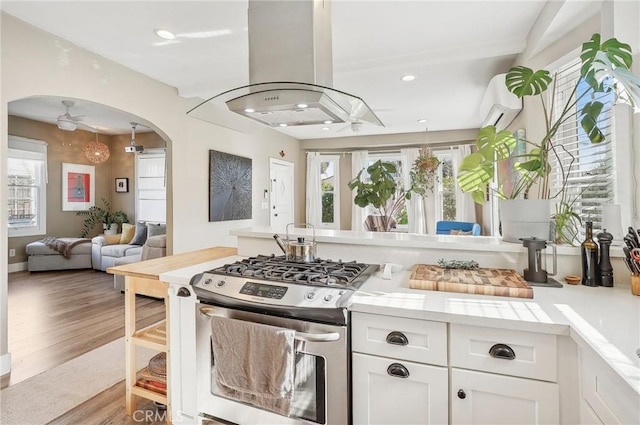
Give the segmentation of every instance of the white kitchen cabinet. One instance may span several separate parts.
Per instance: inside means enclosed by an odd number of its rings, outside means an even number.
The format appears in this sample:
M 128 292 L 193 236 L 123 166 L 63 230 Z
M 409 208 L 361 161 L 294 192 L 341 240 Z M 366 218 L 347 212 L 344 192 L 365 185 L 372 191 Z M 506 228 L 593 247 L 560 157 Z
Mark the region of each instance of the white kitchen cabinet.
M 592 350 L 587 347 L 581 347 L 580 351 L 581 399 L 581 422 L 586 423 L 592 422 L 595 415 L 600 422 L 608 424 L 640 424 L 640 395 L 636 392 L 605 362 Z
M 582 399 L 580 402 L 580 425 L 604 425 L 604 423 L 593 409 L 586 400 Z
M 529 378 L 553 382 L 557 382 L 557 340 L 555 335 L 454 324 L 450 324 L 450 361 L 452 366 L 506 375 Z
M 480 424 L 495 425 L 555 424 L 559 423 L 559 396 L 557 384 L 546 382 L 482 372 L 472 371 L 453 368 L 451 375 L 451 424 Z
M 447 324 L 445 323 L 362 313 L 352 313 L 352 396 L 354 424 L 387 425 L 448 424 Z
M 408 360 L 420 363 L 425 363 L 434 365 L 447 366 L 447 323 L 397 317 L 393 317 L 363 313 L 353 313 L 352 318 L 352 343 L 353 351 L 393 358 Z
M 489 424 L 494 425 L 505 424 L 559 424 L 559 387 L 557 383 L 557 341 L 554 335 L 455 324 L 451 324 L 449 337 L 450 345 L 449 355 L 451 369 L 451 424 Z
M 431 424 L 448 424 L 448 373 L 447 368 L 364 354 L 354 353 L 352 371 L 353 397 L 353 414 L 354 424 L 400 425 Z

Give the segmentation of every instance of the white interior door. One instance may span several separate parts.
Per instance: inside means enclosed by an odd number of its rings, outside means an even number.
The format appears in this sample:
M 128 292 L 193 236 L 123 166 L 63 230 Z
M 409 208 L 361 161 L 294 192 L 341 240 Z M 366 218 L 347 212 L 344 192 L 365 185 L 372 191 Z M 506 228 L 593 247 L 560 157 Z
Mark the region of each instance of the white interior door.
M 294 164 L 286 161 L 270 158 L 270 225 L 279 231 L 284 231 L 287 224 L 294 222 Z

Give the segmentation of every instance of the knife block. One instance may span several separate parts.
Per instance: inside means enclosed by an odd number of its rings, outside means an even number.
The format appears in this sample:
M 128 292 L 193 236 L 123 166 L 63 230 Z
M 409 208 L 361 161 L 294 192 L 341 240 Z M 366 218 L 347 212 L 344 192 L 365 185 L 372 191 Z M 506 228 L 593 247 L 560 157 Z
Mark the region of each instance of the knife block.
M 635 295 L 640 296 L 640 275 L 631 275 L 630 286 L 631 284 L 631 291 L 633 295 Z

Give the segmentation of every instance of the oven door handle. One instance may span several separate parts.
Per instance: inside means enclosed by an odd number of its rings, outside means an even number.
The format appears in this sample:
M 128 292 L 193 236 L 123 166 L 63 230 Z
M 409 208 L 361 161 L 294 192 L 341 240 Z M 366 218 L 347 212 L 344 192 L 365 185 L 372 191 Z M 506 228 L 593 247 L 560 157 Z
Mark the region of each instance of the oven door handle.
M 296 330 L 295 336 L 295 340 L 299 341 L 310 342 L 329 342 L 336 341 L 340 339 L 340 334 L 336 332 L 332 333 L 318 334 L 297 332 Z
M 296 330 L 295 336 L 295 340 L 299 341 L 310 342 L 329 342 L 336 341 L 340 339 L 340 334 L 337 332 L 319 334 L 298 332 Z M 215 309 L 210 307 L 201 307 L 199 310 L 200 314 L 207 317 L 215 317 Z

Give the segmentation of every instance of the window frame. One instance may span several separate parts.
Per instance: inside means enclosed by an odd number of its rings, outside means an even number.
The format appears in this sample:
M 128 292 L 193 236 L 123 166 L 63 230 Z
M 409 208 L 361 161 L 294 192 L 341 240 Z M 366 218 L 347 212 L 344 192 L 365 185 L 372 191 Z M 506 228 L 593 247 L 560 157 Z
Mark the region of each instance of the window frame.
M 436 221 L 448 220 L 444 218 L 444 195 L 445 191 L 443 186 L 444 180 L 443 172 L 444 168 L 442 164 L 447 160 L 451 161 L 454 181 L 454 186 L 451 191 L 446 191 L 452 194 L 455 200 L 457 201 L 456 193 L 456 171 L 453 164 L 454 158 L 451 149 L 446 150 L 435 150 L 431 153 L 440 161 L 440 165 L 438 167 L 438 173 L 436 186 L 437 190 L 434 191 L 435 201 L 435 209 Z M 457 202 L 456 203 L 456 215 L 457 213 Z M 457 220 L 454 216 L 453 221 Z
M 323 222 L 322 208 L 319 217 L 319 227 L 330 229 L 341 229 L 340 210 L 340 155 L 324 154 L 320 154 L 318 158 L 320 165 L 320 173 L 321 171 L 321 164 L 324 162 L 334 162 L 334 185 L 333 189 L 334 205 L 333 222 Z M 319 194 L 320 198 L 318 204 L 322 207 L 322 199 L 324 192 L 321 186 L 319 190 Z M 322 173 L 319 178 L 321 184 L 322 186 Z
M 595 94 L 598 100 L 609 96 L 610 102 L 603 102 L 605 106 L 600 115 L 599 124 L 606 138 L 602 145 L 593 145 L 582 129 L 577 115 L 570 121 L 564 124 L 554 138 L 554 142 L 560 138 L 565 140 L 562 144 L 568 149 L 574 151 L 575 160 L 570 173 L 570 181 L 566 190 L 573 188 L 580 190 L 586 180 L 596 180 L 594 176 L 601 175 L 605 177 L 598 180 L 597 187 L 605 187 L 609 197 L 583 197 L 588 187 L 583 187 L 577 203 L 580 207 L 575 211 L 583 220 L 579 228 L 579 238 L 584 236 L 584 221 L 594 221 L 594 231 L 601 230 L 603 217 L 602 206 L 613 203 L 618 199 L 616 182 L 617 178 L 615 165 L 618 147 L 616 140 L 615 98 L 610 94 Z M 556 74 L 565 73 L 558 76 L 556 80 L 572 89 L 579 81 L 580 60 L 577 54 L 568 56 L 562 62 L 556 63 L 554 69 Z M 550 161 L 553 168 L 551 179 L 551 187 L 552 193 L 556 193 L 562 183 L 557 158 L 551 156 Z M 557 101 L 557 86 L 547 93 L 547 102 L 555 100 L 556 104 L 564 105 L 567 101 Z M 580 163 L 580 156 L 575 154 L 582 152 L 585 159 L 590 157 L 597 158 L 586 163 Z M 607 172 L 593 174 L 589 177 L 592 172 L 601 168 Z M 592 214 L 584 204 L 593 204 L 591 210 L 596 212 Z M 575 131 L 571 136 L 561 135 L 563 131 L 568 132 Z M 568 160 L 568 156 L 559 149 L 559 155 Z M 598 162 L 604 163 L 602 167 L 594 166 Z M 582 145 L 580 141 L 587 141 L 587 146 Z M 581 165 L 586 167 L 580 172 Z M 580 110 L 580 103 L 575 107 Z M 589 101 L 588 97 L 581 102 Z
M 8 163 L 10 158 L 27 159 L 43 162 L 38 171 L 39 183 L 34 186 L 37 190 L 37 225 L 27 227 L 11 228 L 7 220 L 8 238 L 19 237 L 46 235 L 47 209 L 47 186 L 48 182 L 47 175 L 47 143 L 43 141 L 30 139 L 9 135 L 8 140 L 7 173 L 6 177 L 8 181 Z M 7 201 L 9 201 L 9 183 L 7 180 Z
M 152 149 L 146 149 L 140 153 L 135 153 L 135 194 L 136 216 L 136 221 L 142 221 L 166 223 L 167 191 L 167 157 L 165 148 L 156 148 Z M 141 176 L 139 161 L 146 159 L 160 158 L 158 157 L 162 157 L 164 164 L 162 175 L 146 176 Z M 141 214 L 146 209 L 141 207 L 141 202 L 147 200 L 164 200 L 164 218 L 161 220 L 154 218 L 143 217 Z M 154 178 L 163 178 L 163 189 L 151 188 L 144 188 L 144 185 L 140 185 L 140 179 L 145 177 Z M 163 197 L 146 199 L 141 197 L 141 191 L 150 191 L 163 192 Z
M 402 156 L 400 152 L 394 152 L 382 152 L 368 153 L 367 158 L 367 168 L 378 160 L 385 162 L 398 162 L 403 167 L 411 167 L 411 164 L 403 164 Z M 402 224 L 396 221 L 396 228 L 391 230 L 391 232 L 402 232 L 407 233 L 409 228 L 409 224 Z M 373 215 L 374 209 L 370 204 L 366 209 L 368 215 Z M 401 184 L 402 182 L 402 175 L 403 169 L 398 168 L 397 173 Z M 406 202 L 404 207 L 406 210 Z

